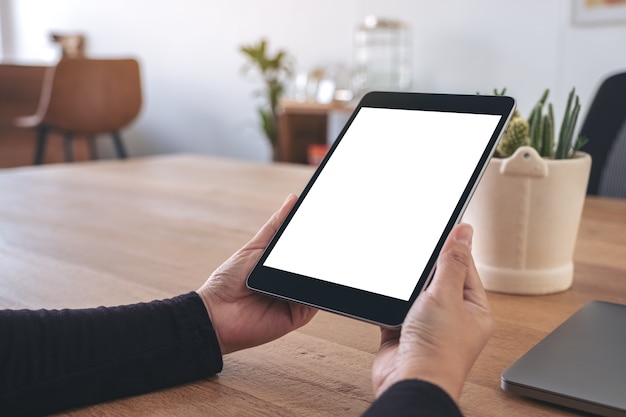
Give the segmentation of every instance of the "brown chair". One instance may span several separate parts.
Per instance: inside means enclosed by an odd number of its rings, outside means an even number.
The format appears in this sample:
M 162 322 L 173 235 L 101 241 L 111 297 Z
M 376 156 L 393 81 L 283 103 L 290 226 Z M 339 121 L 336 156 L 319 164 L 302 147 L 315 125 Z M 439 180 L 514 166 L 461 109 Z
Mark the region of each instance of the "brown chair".
M 34 115 L 17 118 L 15 122 L 16 126 L 35 128 L 38 132 L 34 161 L 35 165 L 43 162 L 48 132 L 57 131 L 64 135 L 65 161 L 73 161 L 72 143 L 74 136 L 87 137 L 91 158 L 97 158 L 95 139 L 99 134 L 111 134 L 118 158 L 126 158 L 127 154 L 119 131 L 128 125 L 138 116 L 142 103 L 141 82 L 138 62 L 133 59 L 62 58 L 55 66 L 49 68 L 45 76 L 38 108 Z

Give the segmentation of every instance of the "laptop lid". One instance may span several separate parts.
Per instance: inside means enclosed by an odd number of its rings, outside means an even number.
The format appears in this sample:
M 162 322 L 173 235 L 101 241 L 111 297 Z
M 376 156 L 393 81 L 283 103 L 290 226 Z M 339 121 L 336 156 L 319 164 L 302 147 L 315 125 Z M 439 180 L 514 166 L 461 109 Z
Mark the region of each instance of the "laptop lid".
M 504 391 L 572 408 L 605 416 L 626 416 L 626 305 L 597 301 L 592 301 L 584 306 L 503 372 L 501 378 L 501 386 Z

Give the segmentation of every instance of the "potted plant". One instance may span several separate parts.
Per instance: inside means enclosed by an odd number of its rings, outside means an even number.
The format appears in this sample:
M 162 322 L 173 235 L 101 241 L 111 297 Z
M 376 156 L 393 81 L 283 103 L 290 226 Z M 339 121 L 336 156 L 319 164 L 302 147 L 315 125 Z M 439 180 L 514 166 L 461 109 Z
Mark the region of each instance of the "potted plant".
M 486 289 L 498 292 L 518 294 L 549 294 L 569 289 L 573 280 L 573 254 L 591 166 L 591 156 L 578 150 L 587 140 L 578 136 L 574 141 L 574 132 L 580 109 L 579 98 L 572 88 L 560 127 L 557 132 L 552 104 L 546 104 L 549 91 L 545 91 L 527 119 L 516 110 L 491 161 L 464 215 L 464 221 L 473 225 L 475 229 L 473 251 L 481 278 Z
M 263 87 L 255 92 L 264 100 L 258 108 L 261 127 L 272 148 L 274 160 L 278 160 L 278 106 L 279 100 L 285 91 L 287 82 L 292 73 L 292 59 L 286 52 L 281 50 L 272 55 L 269 54 L 266 40 L 262 39 L 257 44 L 253 44 L 241 47 L 240 50 L 249 60 L 243 68 L 244 74 L 252 70 L 256 70 L 261 77 L 263 82 Z

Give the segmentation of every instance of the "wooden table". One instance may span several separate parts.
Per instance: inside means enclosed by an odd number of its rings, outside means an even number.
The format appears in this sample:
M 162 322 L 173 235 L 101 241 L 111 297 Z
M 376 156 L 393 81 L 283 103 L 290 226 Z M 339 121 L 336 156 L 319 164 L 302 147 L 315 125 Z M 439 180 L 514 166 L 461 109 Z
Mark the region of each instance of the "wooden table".
M 299 192 L 313 171 L 311 167 L 285 164 L 259 164 L 205 157 L 180 155 L 121 161 L 105 161 L 0 170 L 0 308 L 52 308 L 123 304 L 173 296 L 198 288 L 211 271 L 251 237 L 290 192 Z M 226 356 L 224 370 L 219 376 L 146 395 L 124 399 L 74 411 L 69 415 L 234 416 L 358 416 L 373 399 L 370 383 L 370 366 L 378 344 L 379 330 L 374 326 L 321 311 L 309 325 L 275 342 Z M 552 416 L 573 415 L 568 411 L 506 394 L 499 389 L 500 372 L 589 300 L 598 299 L 626 304 L 626 201 L 591 198 L 587 200 L 575 254 L 576 264 L 574 288 L 558 295 L 529 297 L 489 294 L 496 321 L 496 332 L 474 367 L 463 392 L 462 409 L 467 416 Z

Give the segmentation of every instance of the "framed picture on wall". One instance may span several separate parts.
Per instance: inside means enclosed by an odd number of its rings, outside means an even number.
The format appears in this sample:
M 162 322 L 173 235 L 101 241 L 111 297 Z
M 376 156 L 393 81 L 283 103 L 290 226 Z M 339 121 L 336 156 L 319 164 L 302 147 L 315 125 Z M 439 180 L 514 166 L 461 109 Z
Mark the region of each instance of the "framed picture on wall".
M 573 0 L 572 19 L 574 24 L 626 24 L 626 0 Z

